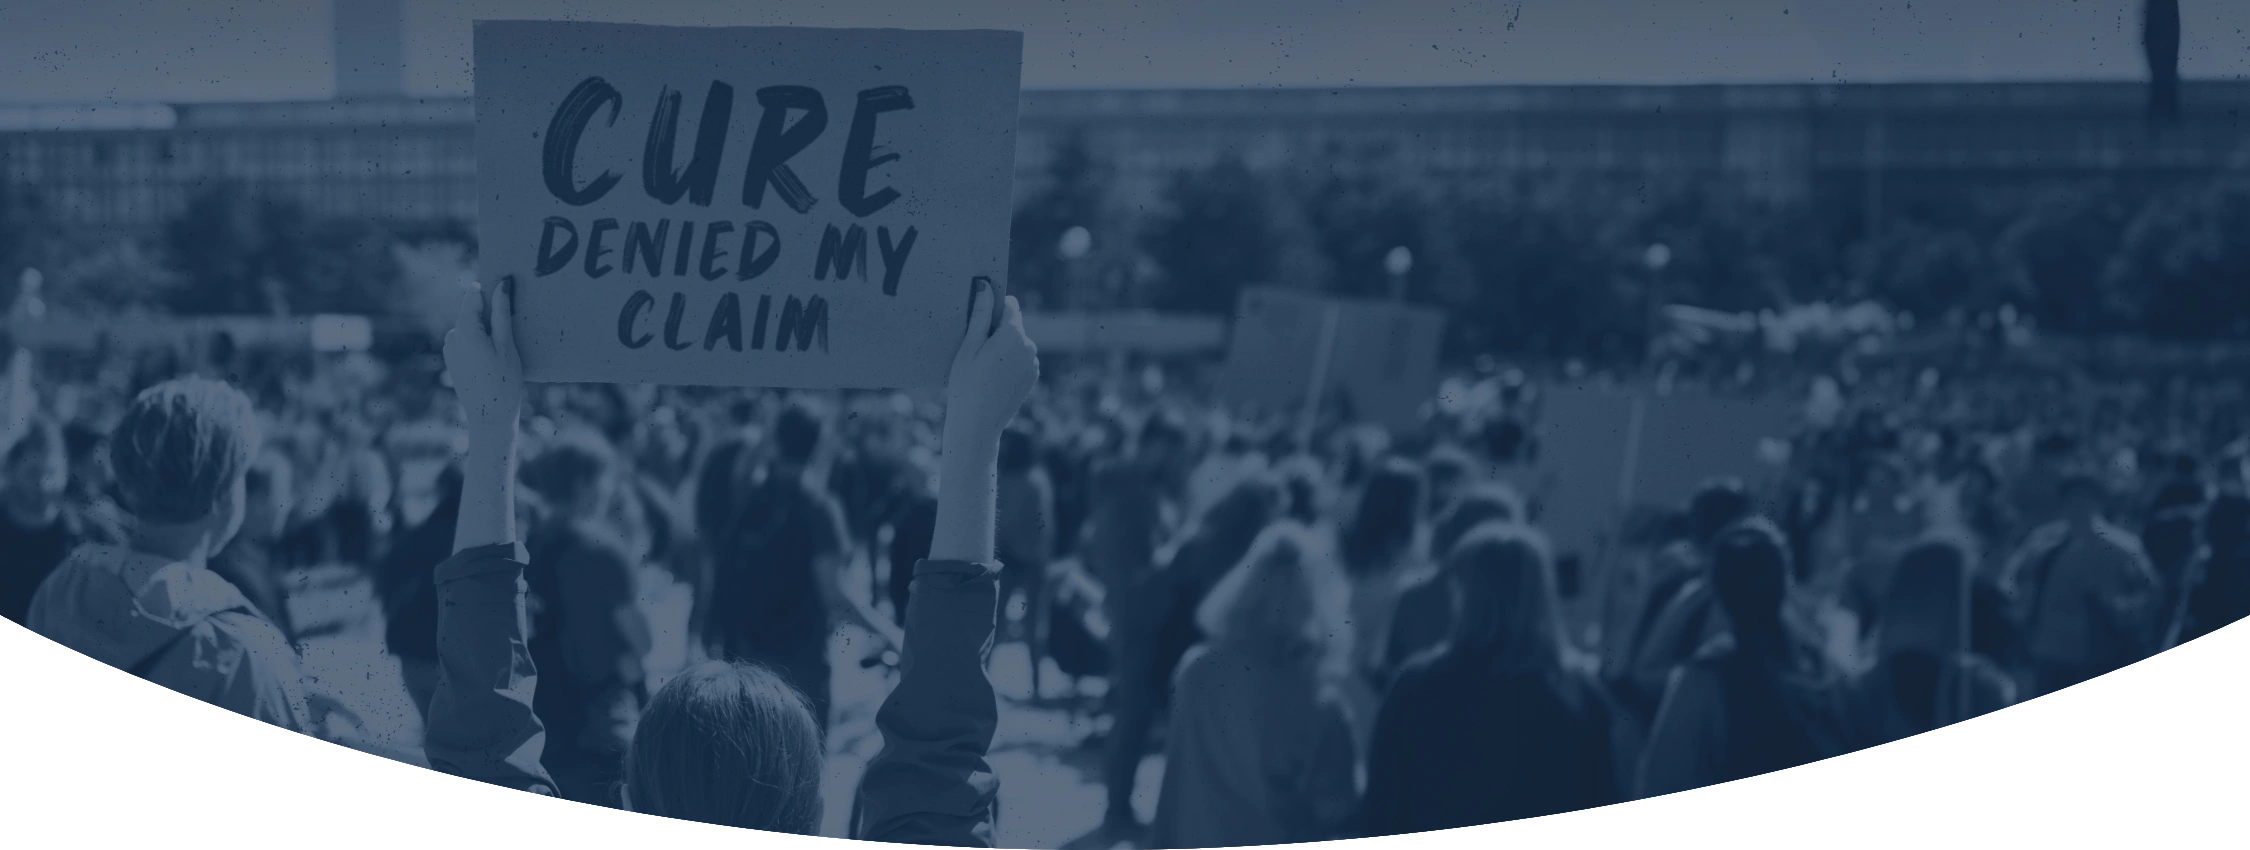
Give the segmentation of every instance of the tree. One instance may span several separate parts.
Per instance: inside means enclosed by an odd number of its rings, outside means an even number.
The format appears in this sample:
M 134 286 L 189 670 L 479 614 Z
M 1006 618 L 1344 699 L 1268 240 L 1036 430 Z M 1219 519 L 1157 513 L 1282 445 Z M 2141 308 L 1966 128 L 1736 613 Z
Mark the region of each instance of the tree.
M 1326 269 L 1308 257 L 1312 238 L 1293 208 L 1278 196 L 1272 182 L 1252 170 L 1237 156 L 1229 152 L 1207 167 L 1174 173 L 1163 192 L 1164 206 L 1141 233 L 1140 245 L 1161 272 L 1148 296 L 1148 305 L 1160 309 L 1221 314 L 1233 310 L 1240 292 L 1246 286 L 1268 284 L 1320 287 L 1326 282 Z
M 2129 299 L 2131 315 L 2139 329 L 2156 335 L 2201 338 L 2250 333 L 2250 242 L 2241 237 L 2250 231 L 2250 181 L 2232 180 L 2164 197 L 2144 207 L 2126 229 L 2121 246 L 2103 274 L 2102 289 Z

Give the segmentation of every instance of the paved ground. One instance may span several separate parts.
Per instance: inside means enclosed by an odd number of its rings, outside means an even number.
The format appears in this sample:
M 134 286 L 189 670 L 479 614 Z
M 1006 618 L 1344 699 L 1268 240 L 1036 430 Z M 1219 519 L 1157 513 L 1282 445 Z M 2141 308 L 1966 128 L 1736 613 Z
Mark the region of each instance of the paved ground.
M 1073 703 L 1060 672 L 1050 666 L 1043 677 L 1048 691 L 1041 700 L 1031 700 L 1028 657 L 1019 643 L 998 646 L 992 660 L 992 676 L 1002 697 L 999 730 L 990 760 L 1002 783 L 1001 840 L 1005 847 L 1058 848 L 1093 831 L 1103 813 L 1099 751 L 1082 745 L 1096 730 L 1087 718 L 1059 706 Z M 380 619 L 370 585 L 353 570 L 329 567 L 292 576 L 290 607 L 306 636 L 301 647 L 307 672 L 317 680 L 317 688 L 360 715 L 369 738 L 405 761 L 419 761 L 420 721 L 405 690 L 396 660 L 382 652 Z M 826 787 L 827 810 L 822 834 L 841 837 L 858 775 L 881 745 L 873 727 L 873 713 L 890 686 L 887 668 L 863 668 L 864 636 L 845 630 L 832 644 L 836 704 Z M 648 662 L 658 684 L 689 662 L 685 629 L 687 590 L 653 569 L 645 574 L 641 601 L 656 639 Z M 1135 803 L 1144 821 L 1151 816 L 1162 763 L 1159 755 L 1144 762 Z M 1099 694 L 1099 680 L 1087 683 L 1086 695 Z

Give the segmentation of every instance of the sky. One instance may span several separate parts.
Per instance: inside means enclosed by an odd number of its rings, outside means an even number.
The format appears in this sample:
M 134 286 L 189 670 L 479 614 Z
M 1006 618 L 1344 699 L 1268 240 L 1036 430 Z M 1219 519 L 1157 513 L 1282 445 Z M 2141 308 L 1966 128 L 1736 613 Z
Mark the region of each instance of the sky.
M 1845 82 L 2143 79 L 2138 0 L 1391 0 L 825 0 L 785 3 L 768 0 L 405 0 L 405 87 L 413 94 L 462 95 L 472 91 L 471 20 L 551 18 L 664 24 L 1016 29 L 1025 32 L 1025 88 L 1313 86 L 1592 83 Z M 332 94 L 330 5 L 322 0 L 78 0 L 0 3 L 0 103 L 249 100 L 326 98 Z M 2182 0 L 2182 73 L 2189 77 L 2250 79 L 2250 0 Z

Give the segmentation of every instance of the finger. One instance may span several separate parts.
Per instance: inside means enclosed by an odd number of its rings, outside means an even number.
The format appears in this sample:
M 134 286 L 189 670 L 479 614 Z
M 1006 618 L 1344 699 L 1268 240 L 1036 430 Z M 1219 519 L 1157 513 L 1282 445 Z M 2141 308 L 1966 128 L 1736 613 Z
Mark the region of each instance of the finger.
M 1018 299 L 1013 294 L 1005 297 L 1004 312 L 1002 318 L 1002 323 L 1013 328 L 1027 338 L 1029 334 L 1025 331 L 1023 316 Z
M 995 306 L 989 285 L 980 280 L 976 283 L 972 297 L 971 314 L 966 332 L 970 340 L 980 340 L 989 335 Z
M 492 297 L 491 321 L 496 352 L 510 374 L 520 374 L 521 368 L 513 325 L 513 303 L 516 280 L 514 275 L 503 276 Z

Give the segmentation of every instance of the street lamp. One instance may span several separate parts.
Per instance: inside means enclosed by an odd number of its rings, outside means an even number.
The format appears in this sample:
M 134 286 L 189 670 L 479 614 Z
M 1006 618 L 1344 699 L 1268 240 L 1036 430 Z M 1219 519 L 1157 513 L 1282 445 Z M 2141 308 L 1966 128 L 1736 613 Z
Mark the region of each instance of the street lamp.
M 1401 301 L 1405 300 L 1407 276 L 1412 267 L 1413 261 L 1412 251 L 1405 246 L 1401 245 L 1391 248 L 1384 258 L 1384 266 L 1390 278 L 1391 298 Z

